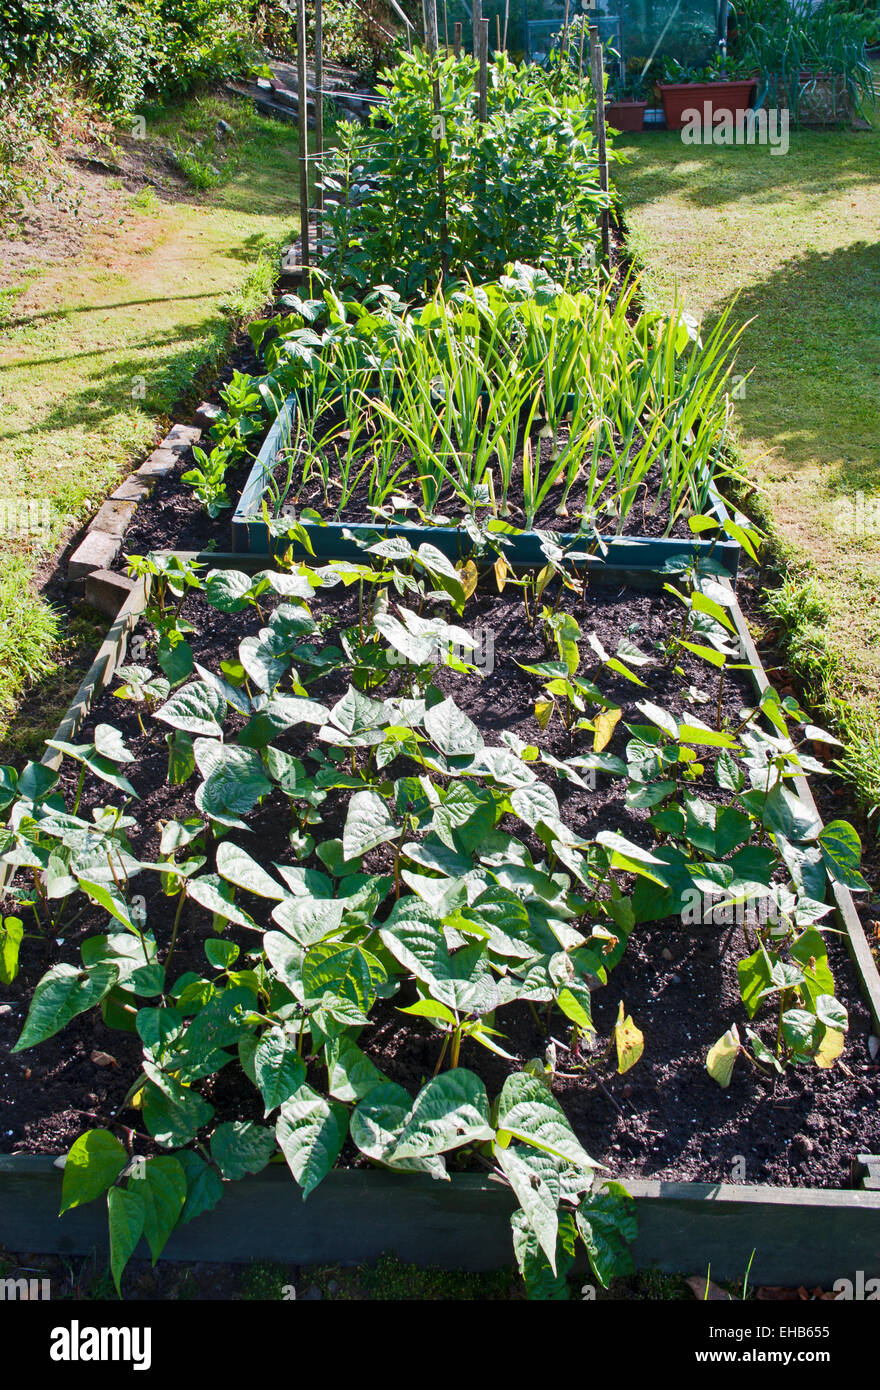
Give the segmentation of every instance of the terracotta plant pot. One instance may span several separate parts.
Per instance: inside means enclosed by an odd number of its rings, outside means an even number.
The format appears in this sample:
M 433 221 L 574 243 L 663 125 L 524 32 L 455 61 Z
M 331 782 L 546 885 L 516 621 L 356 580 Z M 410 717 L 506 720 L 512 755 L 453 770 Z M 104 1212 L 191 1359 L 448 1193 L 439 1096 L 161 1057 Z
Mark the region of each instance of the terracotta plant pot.
M 641 132 L 644 128 L 644 119 L 648 103 L 637 101 L 619 101 L 607 103 L 605 107 L 606 124 L 621 132 Z
M 734 114 L 750 109 L 755 94 L 756 82 L 752 77 L 744 80 L 700 83 L 658 84 L 668 129 L 681 130 L 684 124 L 684 112 L 693 109 L 699 110 L 702 119 L 708 102 L 711 119 L 723 112 Z

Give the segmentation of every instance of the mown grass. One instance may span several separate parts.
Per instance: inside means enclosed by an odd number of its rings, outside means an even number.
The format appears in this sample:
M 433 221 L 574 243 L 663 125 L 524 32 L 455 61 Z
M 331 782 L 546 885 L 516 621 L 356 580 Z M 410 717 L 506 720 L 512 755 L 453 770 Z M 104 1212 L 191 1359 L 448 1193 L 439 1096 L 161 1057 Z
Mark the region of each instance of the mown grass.
M 61 627 L 57 611 L 33 593 L 30 587 L 29 565 L 25 556 L 13 555 L 4 561 L 0 577 L 0 669 L 5 679 L 0 686 L 0 718 L 8 717 L 12 711 L 14 692 L 50 673 L 54 667 L 53 651 L 57 648 L 61 634 Z
M 871 130 L 792 131 L 789 153 L 774 156 L 768 147 L 685 146 L 675 133 L 648 134 L 624 143 L 630 163 L 618 168 L 617 181 L 636 259 L 643 265 L 643 294 L 651 304 L 669 305 L 677 296 L 710 323 L 733 301 L 736 318 L 751 321 L 741 341 L 737 370 L 746 379 L 735 407 L 739 447 L 755 489 L 746 506 L 770 531 L 770 555 L 789 588 L 772 601 L 770 616 L 809 698 L 837 725 L 848 746 L 842 762 L 866 811 L 880 804 L 880 512 L 870 505 L 880 490 L 880 132 Z
M 245 1266 L 209 1264 L 188 1265 L 161 1260 L 152 1270 L 144 1261 L 132 1261 L 124 1275 L 122 1301 L 142 1298 L 187 1301 L 221 1297 L 251 1301 L 525 1301 L 525 1286 L 513 1265 L 484 1273 L 426 1267 L 405 1262 L 389 1251 L 374 1261 L 356 1266 L 300 1266 L 272 1261 L 255 1261 Z M 667 1274 L 654 1269 L 643 1269 L 610 1281 L 608 1289 L 602 1289 L 588 1272 L 568 1275 L 568 1290 L 571 1301 L 686 1301 L 702 1298 L 711 1270 L 699 1276 L 696 1283 L 680 1274 Z M 27 1256 L 28 1273 L 51 1280 L 53 1300 L 120 1301 L 106 1259 L 95 1251 L 89 1257 Z M 736 1301 L 755 1298 L 747 1269 L 743 1277 L 716 1283 Z M 23 1268 L 24 1258 L 0 1248 L 0 1278 L 15 1276 Z
M 279 247 L 298 231 L 295 128 L 260 117 L 247 103 L 208 96 L 146 114 L 145 150 L 160 168 L 175 135 L 221 171 L 216 187 L 166 198 L 148 183 L 133 195 L 120 188 L 107 193 L 111 212 L 87 232 L 81 255 L 0 284 L 0 497 L 7 517 L 34 503 L 46 509 L 46 526 L 39 539 L 7 524 L 0 538 L 0 561 L 5 577 L 0 587 L 0 746 L 4 756 L 19 756 L 51 729 L 61 708 L 39 699 L 40 727 L 14 719 L 16 704 L 32 680 L 54 681 L 52 668 L 66 653 L 59 618 L 34 589 L 34 577 L 54 550 L 92 514 L 114 484 L 160 439 L 178 402 L 187 405 L 225 355 L 235 324 L 256 314 L 270 294 Z M 231 134 L 216 134 L 221 118 L 232 127 Z

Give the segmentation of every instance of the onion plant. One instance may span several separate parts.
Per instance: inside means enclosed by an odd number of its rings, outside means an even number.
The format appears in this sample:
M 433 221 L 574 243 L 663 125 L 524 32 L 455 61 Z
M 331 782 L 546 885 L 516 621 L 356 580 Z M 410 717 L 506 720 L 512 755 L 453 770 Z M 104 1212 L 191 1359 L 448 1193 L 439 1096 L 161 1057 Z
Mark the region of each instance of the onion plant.
M 369 482 L 370 506 L 376 510 L 382 509 L 398 488 L 399 480 L 412 472 L 412 465 L 406 449 L 406 437 L 401 427 L 366 396 L 363 400 L 363 408 L 372 425 L 372 470 Z
M 396 399 L 378 407 L 406 438 L 416 463 L 426 513 L 433 513 L 443 483 L 447 481 L 471 511 L 488 500 L 491 484 L 486 477 L 491 461 L 497 461 L 501 475 L 502 509 L 506 508 L 513 463 L 524 415 L 527 434 L 538 406 L 539 368 L 528 368 L 497 339 L 482 345 L 465 318 L 445 314 L 439 334 L 422 336 L 396 348 Z
M 662 417 L 668 434 L 662 462 L 661 478 L 652 509 L 657 510 L 661 497 L 669 500 L 668 534 L 681 511 L 701 511 L 706 508 L 712 475 L 717 471 L 729 424 L 730 404 L 726 389 L 732 350 L 746 326 L 730 327 L 731 306 L 727 307 L 704 342 L 697 335 L 689 351 L 681 345 L 685 332 L 689 341 L 691 334 L 682 325 L 680 312 L 674 312 L 660 325 L 651 354 L 652 380 L 655 389 L 654 408 Z
M 446 293 L 439 290 L 421 309 L 405 311 L 398 305 L 357 315 L 328 291 L 333 310 L 326 350 L 316 354 L 310 384 L 298 386 L 300 410 L 288 455 L 288 476 L 272 480 L 269 490 L 276 517 L 291 487 L 319 473 L 325 507 L 340 515 L 349 504 L 357 485 L 366 478 L 372 512 L 385 514 L 389 503 L 415 505 L 404 493 L 408 483 L 418 485 L 422 515 L 436 518 L 441 489 L 448 486 L 470 514 L 488 506 L 505 519 L 520 507 L 530 528 L 548 503 L 565 517 L 576 494 L 578 511 L 591 522 L 602 513 L 613 515 L 620 529 L 641 494 L 652 511 L 668 506 L 667 535 L 680 515 L 706 509 L 712 478 L 722 466 L 730 409 L 725 382 L 741 328 L 731 327 L 729 308 L 704 339 L 676 303 L 670 315 L 637 310 L 635 276 L 616 287 L 609 277 L 589 292 L 568 290 L 539 269 L 516 265 L 502 280 L 480 287 L 467 282 Z M 323 430 L 317 425 L 332 404 L 345 422 Z M 513 496 L 515 469 L 522 456 L 522 497 Z M 660 475 L 648 499 L 647 478 L 656 467 Z
M 317 397 L 293 409 L 285 423 L 281 442 L 275 456 L 276 474 L 275 467 L 264 470 L 265 491 L 271 513 L 275 517 L 280 516 L 292 490 L 297 491 L 307 484 L 314 470 L 320 473 L 325 500 L 329 503 L 326 461 L 317 446 L 319 420 L 332 409 L 329 399 Z

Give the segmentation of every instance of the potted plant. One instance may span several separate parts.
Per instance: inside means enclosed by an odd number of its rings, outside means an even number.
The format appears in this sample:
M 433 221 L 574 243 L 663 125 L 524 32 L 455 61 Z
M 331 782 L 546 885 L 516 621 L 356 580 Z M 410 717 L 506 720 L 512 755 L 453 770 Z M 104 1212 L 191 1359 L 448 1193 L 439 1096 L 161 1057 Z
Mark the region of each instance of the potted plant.
M 686 67 L 674 59 L 666 57 L 662 62 L 661 79 L 657 85 L 662 102 L 668 129 L 680 130 L 684 127 L 684 113 L 695 108 L 704 113 L 707 124 L 723 113 L 736 114 L 750 108 L 754 99 L 757 82 L 749 65 L 729 59 L 711 63 L 700 69 Z
M 617 69 L 609 76 L 606 94 L 605 115 L 607 125 L 621 132 L 641 132 L 644 128 L 645 112 L 648 106 L 653 85 L 639 66 L 638 70 L 628 72 Z

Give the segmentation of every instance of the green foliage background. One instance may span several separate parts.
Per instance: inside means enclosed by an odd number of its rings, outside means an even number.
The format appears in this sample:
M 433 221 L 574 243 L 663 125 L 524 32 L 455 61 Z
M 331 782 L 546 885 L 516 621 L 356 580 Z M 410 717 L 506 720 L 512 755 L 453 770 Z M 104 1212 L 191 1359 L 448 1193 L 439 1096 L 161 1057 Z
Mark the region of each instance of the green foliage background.
M 249 5 L 238 0 L 87 0 L 0 0 L 0 90 L 9 91 L 14 76 L 44 81 L 70 73 L 76 75 L 102 108 L 110 112 L 128 112 L 146 98 L 154 100 L 188 91 L 196 82 L 218 80 L 240 70 L 251 50 Z

